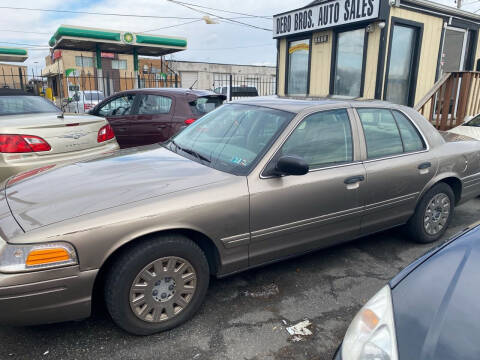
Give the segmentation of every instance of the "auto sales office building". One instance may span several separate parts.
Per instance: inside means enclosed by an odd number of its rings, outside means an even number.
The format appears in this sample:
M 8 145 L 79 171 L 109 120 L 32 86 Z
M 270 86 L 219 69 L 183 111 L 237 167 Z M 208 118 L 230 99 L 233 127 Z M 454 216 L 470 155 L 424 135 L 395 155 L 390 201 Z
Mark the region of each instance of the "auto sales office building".
M 355 98 L 382 99 L 401 104 L 413 106 L 428 92 L 443 73 L 466 70 L 477 70 L 480 53 L 479 38 L 480 16 L 428 1 L 420 0 L 339 0 L 317 1 L 302 8 L 274 16 L 274 36 L 277 40 L 278 55 L 277 64 L 279 95 L 320 97 L 331 96 L 343 96 Z

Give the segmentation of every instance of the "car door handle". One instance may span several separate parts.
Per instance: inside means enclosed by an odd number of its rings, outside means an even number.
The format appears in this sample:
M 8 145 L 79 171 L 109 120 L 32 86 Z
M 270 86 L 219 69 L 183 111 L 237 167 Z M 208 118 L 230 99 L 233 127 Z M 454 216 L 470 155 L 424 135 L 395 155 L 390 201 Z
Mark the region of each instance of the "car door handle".
M 127 131 L 127 128 L 125 127 L 118 127 L 117 126 L 116 131 L 121 131 L 119 132 L 126 131 Z
M 425 163 L 420 163 L 422 164 L 418 165 L 418 169 L 421 170 L 427 169 L 431 167 L 432 166 L 431 162 L 423 162 Z
M 365 180 L 365 177 L 362 175 L 359 175 L 355 176 L 349 177 L 344 180 L 344 183 L 348 185 L 355 184 L 357 183 Z
M 167 127 L 167 125 L 163 124 L 162 125 L 158 125 L 157 127 L 158 129 L 162 129 Z

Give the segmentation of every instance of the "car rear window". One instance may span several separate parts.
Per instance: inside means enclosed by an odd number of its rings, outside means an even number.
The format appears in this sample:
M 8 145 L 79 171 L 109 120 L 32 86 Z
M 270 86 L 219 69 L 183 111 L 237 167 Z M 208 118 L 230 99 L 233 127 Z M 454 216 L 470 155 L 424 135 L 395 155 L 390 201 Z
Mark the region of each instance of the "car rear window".
M 49 101 L 41 97 L 37 96 L 0 96 L 0 116 L 3 115 L 28 114 L 31 113 L 57 113 L 62 111 Z
M 196 99 L 196 100 L 189 103 L 192 113 L 200 116 L 205 114 L 209 112 L 222 105 L 224 100 L 220 97 L 216 96 L 208 96 L 206 97 L 200 97 Z
M 99 93 L 96 92 L 92 93 L 84 93 L 85 96 L 85 100 L 91 101 L 95 101 L 99 100 L 99 101 L 104 99 L 104 95 L 102 93 L 98 92 Z

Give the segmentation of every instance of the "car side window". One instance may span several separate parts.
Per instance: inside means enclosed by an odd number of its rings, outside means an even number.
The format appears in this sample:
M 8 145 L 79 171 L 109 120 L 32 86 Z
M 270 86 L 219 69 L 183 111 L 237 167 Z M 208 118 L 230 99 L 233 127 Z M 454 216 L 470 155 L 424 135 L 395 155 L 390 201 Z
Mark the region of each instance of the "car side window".
M 403 145 L 398 126 L 390 110 L 386 109 L 369 109 L 357 109 L 362 125 L 365 137 L 367 148 L 367 153 L 368 159 L 372 159 L 384 157 L 403 153 Z
M 141 100 L 139 105 L 138 114 L 168 114 L 170 111 L 172 103 L 172 99 L 167 97 L 156 95 L 144 95 Z
M 368 159 L 373 159 L 422 150 L 426 148 L 425 144 L 417 130 L 408 118 L 399 111 L 392 111 L 388 109 L 368 108 L 364 109 L 357 109 L 362 125 L 366 142 Z
M 340 109 L 336 110 L 324 111 L 309 115 L 300 123 L 283 145 L 280 154 L 283 155 L 294 155 L 302 157 L 309 165 L 311 169 L 319 168 L 352 162 L 353 160 L 353 147 L 352 132 L 349 117 L 346 109 Z
M 111 116 L 116 116 L 129 115 L 133 106 L 135 95 L 131 94 L 126 95 L 122 96 L 113 99 L 101 107 L 98 111 L 98 115 L 106 117 Z
M 480 116 L 478 116 L 469 121 L 465 124 L 463 125 L 467 126 L 480 127 Z
M 423 140 L 418 131 L 409 119 L 405 115 L 398 111 L 392 111 L 397 122 L 399 128 L 403 143 L 404 148 L 404 152 L 411 152 L 420 151 L 426 149 L 426 146 Z

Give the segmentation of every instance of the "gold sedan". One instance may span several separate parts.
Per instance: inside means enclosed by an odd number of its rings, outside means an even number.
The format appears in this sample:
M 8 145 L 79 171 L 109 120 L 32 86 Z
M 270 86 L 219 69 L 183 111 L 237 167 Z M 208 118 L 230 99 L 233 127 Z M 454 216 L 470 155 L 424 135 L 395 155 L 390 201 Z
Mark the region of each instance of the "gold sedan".
M 111 152 L 119 148 L 112 128 L 105 119 L 93 116 L 63 115 L 60 109 L 44 98 L 16 90 L 6 89 L 0 89 L 0 181 L 27 170 L 38 171 L 50 168 L 58 164 L 77 161 Z

